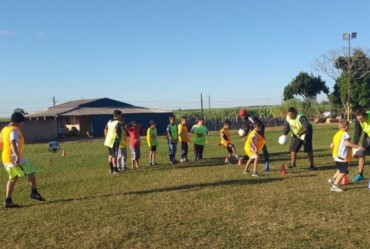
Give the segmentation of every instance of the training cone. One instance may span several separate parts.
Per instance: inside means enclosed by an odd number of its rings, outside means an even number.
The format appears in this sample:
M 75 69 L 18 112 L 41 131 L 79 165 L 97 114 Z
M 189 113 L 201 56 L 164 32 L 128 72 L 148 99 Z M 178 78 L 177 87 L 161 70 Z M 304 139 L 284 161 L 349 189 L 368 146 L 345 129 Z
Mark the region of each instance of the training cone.
M 341 185 L 348 185 L 348 179 L 347 175 L 344 175 L 341 181 Z
M 242 165 L 243 163 L 243 159 L 239 159 L 238 161 L 238 165 Z
M 266 161 L 264 171 L 266 172 L 270 171 L 269 163 L 267 162 Z
M 282 164 L 281 169 L 281 175 L 284 175 L 282 176 L 286 175 L 286 168 L 284 164 Z
M 66 150 L 64 148 L 62 151 L 62 155 L 63 157 L 67 156 Z

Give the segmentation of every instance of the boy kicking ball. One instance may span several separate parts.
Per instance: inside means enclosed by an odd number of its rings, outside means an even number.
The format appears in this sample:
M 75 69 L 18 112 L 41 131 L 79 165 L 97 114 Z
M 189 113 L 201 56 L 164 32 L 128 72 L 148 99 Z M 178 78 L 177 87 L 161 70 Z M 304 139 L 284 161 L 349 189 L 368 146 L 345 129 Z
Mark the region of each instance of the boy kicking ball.
M 35 199 L 39 201 L 46 201 L 40 194 L 37 189 L 35 170 L 34 166 L 23 156 L 23 151 L 25 144 L 23 135 L 21 131 L 25 121 L 23 114 L 15 112 L 11 116 L 11 122 L 1 130 L 0 137 L 1 142 L 2 146 L 2 161 L 5 168 L 9 176 L 9 178 L 6 189 L 6 198 L 4 202 L 4 208 L 12 208 L 19 207 L 19 205 L 13 202 L 12 197 L 13 191 L 15 187 L 17 181 L 19 177 L 27 176 L 31 189 L 30 198 Z
M 348 173 L 348 164 L 352 158 L 352 148 L 357 148 L 361 150 L 365 149 L 357 145 L 350 142 L 350 137 L 348 133 L 349 122 L 345 119 L 341 119 L 338 125 L 339 131 L 337 131 L 333 138 L 333 140 L 330 146 L 333 150 L 332 154 L 335 162 L 338 169 L 334 174 L 333 178 L 328 179 L 328 182 L 332 184 L 331 191 L 336 192 L 341 192 L 344 191 L 340 188 L 338 186 L 341 181 Z

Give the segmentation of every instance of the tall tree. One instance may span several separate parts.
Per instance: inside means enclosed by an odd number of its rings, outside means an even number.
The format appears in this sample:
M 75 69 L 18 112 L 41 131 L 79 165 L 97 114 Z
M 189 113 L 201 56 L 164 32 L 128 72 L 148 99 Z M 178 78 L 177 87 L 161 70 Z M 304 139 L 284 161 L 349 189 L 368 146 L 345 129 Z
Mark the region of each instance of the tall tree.
M 315 76 L 311 74 L 304 72 L 300 72 L 284 89 L 283 97 L 285 101 L 293 98 L 296 96 L 300 96 L 306 101 L 316 99 L 316 96 L 322 92 L 328 95 L 329 93 L 329 88 L 326 86 L 325 81 L 322 80 L 320 76 Z
M 370 102 L 369 85 L 370 63 L 370 51 L 368 50 L 356 48 L 352 49 L 350 58 L 346 48 L 341 48 L 343 49 L 332 50 L 316 59 L 313 66 L 317 71 L 324 73 L 333 79 L 335 83 L 333 91 L 330 95 L 329 99 L 332 105 L 336 106 L 341 104 L 344 110 L 349 110 L 349 103 L 353 108 L 364 107 L 368 107 Z M 350 101 L 348 104 L 348 93 L 350 97 Z

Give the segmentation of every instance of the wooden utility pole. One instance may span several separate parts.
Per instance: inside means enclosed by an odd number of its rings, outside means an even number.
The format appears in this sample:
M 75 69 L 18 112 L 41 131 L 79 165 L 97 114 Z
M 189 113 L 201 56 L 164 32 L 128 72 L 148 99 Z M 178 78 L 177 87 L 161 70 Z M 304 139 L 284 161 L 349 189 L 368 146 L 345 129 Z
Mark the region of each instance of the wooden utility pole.
M 203 103 L 202 92 L 201 94 L 201 110 L 202 118 L 204 118 L 204 112 L 203 107 Z

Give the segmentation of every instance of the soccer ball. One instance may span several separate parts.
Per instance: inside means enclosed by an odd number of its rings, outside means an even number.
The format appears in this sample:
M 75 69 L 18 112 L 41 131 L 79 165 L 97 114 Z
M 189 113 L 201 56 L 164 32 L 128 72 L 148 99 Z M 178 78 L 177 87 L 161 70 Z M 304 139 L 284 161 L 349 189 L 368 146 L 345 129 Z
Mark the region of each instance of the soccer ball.
M 362 150 L 354 148 L 352 151 L 353 152 L 353 156 L 354 158 L 358 158 L 363 157 L 366 153 L 366 151 L 364 150 Z
M 245 130 L 241 128 L 241 129 L 238 130 L 238 132 L 239 136 L 243 137 L 246 136 L 246 131 Z
M 288 136 L 286 135 L 281 135 L 278 140 L 279 144 L 284 145 L 288 142 Z
M 59 149 L 60 151 L 60 146 L 58 142 L 56 141 L 52 141 L 48 143 L 48 149 L 49 151 L 54 153 L 58 151 Z

